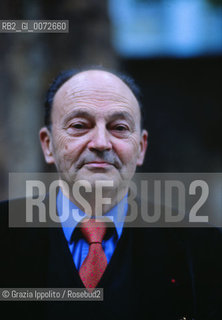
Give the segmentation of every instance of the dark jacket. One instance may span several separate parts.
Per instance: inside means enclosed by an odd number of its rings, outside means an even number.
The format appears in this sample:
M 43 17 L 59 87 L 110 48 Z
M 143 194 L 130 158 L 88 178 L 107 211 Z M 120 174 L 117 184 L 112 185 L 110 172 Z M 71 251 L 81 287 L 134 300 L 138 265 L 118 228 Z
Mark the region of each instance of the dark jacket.
M 190 229 L 186 228 L 169 229 L 165 228 L 124 228 L 116 249 L 106 270 L 98 286 L 104 290 L 104 301 L 91 302 L 76 301 L 42 302 L 1 302 L 1 311 L 6 313 L 7 317 L 13 316 L 24 318 L 24 316 L 41 319 L 95 319 L 142 319 L 159 320 L 163 319 L 172 320 L 186 319 L 213 320 L 222 319 L 222 238 L 221 231 L 215 228 Z M 76 269 L 63 232 L 62 228 L 8 228 L 8 202 L 2 202 L 0 206 L 0 247 L 1 261 L 0 284 L 2 288 L 12 287 L 17 288 L 82 288 L 83 285 Z M 23 214 L 24 200 L 16 200 L 17 215 Z

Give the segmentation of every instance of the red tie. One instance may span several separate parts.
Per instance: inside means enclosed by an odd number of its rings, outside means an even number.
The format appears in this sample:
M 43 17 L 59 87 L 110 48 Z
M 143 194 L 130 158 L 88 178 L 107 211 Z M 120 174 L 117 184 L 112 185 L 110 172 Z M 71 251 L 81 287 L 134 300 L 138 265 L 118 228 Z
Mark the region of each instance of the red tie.
M 83 283 L 88 290 L 88 291 L 92 291 L 96 287 L 104 272 L 107 266 L 107 260 L 104 251 L 102 247 L 102 241 L 104 237 L 106 230 L 106 226 L 104 222 L 99 222 L 94 219 L 90 219 L 87 221 L 83 221 L 80 227 L 83 235 L 88 243 L 89 245 L 89 251 L 87 256 L 81 266 L 79 272 L 80 277 Z

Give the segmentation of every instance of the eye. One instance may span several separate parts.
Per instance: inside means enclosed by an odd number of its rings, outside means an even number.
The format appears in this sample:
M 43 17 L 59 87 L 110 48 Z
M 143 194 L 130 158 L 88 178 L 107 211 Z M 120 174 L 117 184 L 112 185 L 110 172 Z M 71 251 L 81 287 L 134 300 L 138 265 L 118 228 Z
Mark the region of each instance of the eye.
M 68 127 L 69 128 L 73 130 L 83 130 L 87 129 L 91 127 L 90 123 L 89 123 L 85 121 L 81 121 L 77 120 L 78 121 L 74 121 L 69 124 Z
M 113 129 L 117 131 L 120 131 L 121 132 L 129 130 L 127 126 L 121 125 L 116 125 Z
M 67 128 L 67 133 L 71 135 L 77 136 L 82 135 L 86 133 L 87 133 L 90 128 L 90 124 L 80 121 L 75 121 L 71 123 L 70 123 Z
M 130 127 L 126 124 L 121 123 L 117 124 L 114 124 L 110 126 L 110 129 L 113 135 L 114 136 L 118 138 L 127 138 L 129 136 L 130 132 Z
M 84 124 L 80 123 L 74 123 L 76 124 L 71 124 L 71 126 L 69 127 L 76 129 L 85 129 L 86 127 Z

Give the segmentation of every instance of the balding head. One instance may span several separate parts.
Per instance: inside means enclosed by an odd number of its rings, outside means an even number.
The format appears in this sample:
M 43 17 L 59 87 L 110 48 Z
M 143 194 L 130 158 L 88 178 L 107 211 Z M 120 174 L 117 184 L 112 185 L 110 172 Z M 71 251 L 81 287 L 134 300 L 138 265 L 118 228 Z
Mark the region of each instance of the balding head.
M 115 71 L 106 70 L 105 68 L 99 66 L 94 68 L 92 67 L 88 69 L 73 69 L 61 72 L 54 80 L 51 85 L 47 93 L 45 104 L 45 124 L 48 128 L 50 131 L 51 121 L 51 113 L 55 95 L 60 88 L 67 82 L 72 78 L 81 74 L 84 74 L 86 79 L 87 77 L 87 72 L 90 71 L 92 72 L 97 71 L 102 71 L 117 77 L 125 83 L 126 85 L 132 92 L 135 97 L 140 108 L 141 118 L 141 127 L 142 129 L 144 124 L 143 121 L 143 110 L 141 100 L 141 95 L 139 87 L 138 87 L 133 78 L 125 74 L 120 73 Z
M 67 105 L 69 110 L 71 105 L 75 110 L 75 105 L 82 106 L 89 104 L 93 110 L 94 104 L 98 107 L 104 108 L 104 112 L 108 112 L 112 106 L 118 107 L 120 112 L 124 112 L 126 108 L 134 119 L 137 126 L 140 126 L 140 108 L 137 99 L 129 87 L 117 76 L 109 72 L 101 70 L 87 70 L 79 73 L 73 76 L 68 80 L 59 88 L 54 97 L 51 118 L 53 123 L 64 114 L 67 113 Z

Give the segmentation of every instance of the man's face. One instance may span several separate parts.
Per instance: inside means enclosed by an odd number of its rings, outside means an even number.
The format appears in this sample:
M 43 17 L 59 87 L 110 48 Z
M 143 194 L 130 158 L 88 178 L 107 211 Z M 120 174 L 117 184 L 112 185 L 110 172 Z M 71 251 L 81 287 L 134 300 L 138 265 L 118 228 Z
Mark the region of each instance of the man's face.
M 47 163 L 55 163 L 58 172 L 62 172 L 62 176 L 69 184 L 73 184 L 76 180 L 86 180 L 93 184 L 98 180 L 114 180 L 114 185 L 119 186 L 123 180 L 130 179 L 135 172 L 137 165 L 142 165 L 147 145 L 147 133 L 144 129 L 141 133 L 140 122 L 140 111 L 138 103 L 135 97 L 129 88 L 119 78 L 112 74 L 104 71 L 91 70 L 80 73 L 74 76 L 62 85 L 55 95 L 53 105 L 51 117 L 52 125 L 51 133 L 45 128 L 41 129 L 40 134 L 40 138 Z

